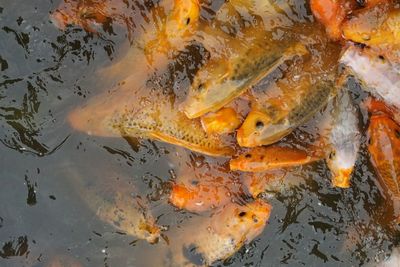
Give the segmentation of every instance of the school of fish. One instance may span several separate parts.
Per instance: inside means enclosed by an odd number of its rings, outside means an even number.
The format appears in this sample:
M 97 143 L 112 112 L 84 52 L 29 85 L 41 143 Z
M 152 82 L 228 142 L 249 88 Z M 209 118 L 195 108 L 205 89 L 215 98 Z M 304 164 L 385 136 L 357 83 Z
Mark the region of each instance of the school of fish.
M 299 166 L 325 160 L 331 172 L 331 183 L 333 187 L 348 188 L 352 186 L 351 177 L 355 169 L 363 135 L 367 136 L 367 148 L 380 185 L 385 190 L 387 205 L 393 207 L 393 224 L 400 224 L 400 2 L 393 0 L 309 0 L 308 4 L 316 22 L 308 23 L 292 21 L 285 14 L 287 5 L 270 0 L 232 0 L 223 2 L 212 19 L 206 20 L 201 15 L 205 4 L 200 0 L 164 0 L 152 5 L 140 4 L 135 1 L 65 0 L 51 15 L 51 21 L 62 31 L 72 24 L 94 34 L 111 24 L 127 28 L 131 47 L 122 60 L 101 71 L 106 77 L 122 77 L 113 88 L 90 99 L 84 106 L 76 108 L 69 114 L 68 119 L 73 128 L 88 134 L 109 137 L 130 137 L 150 139 L 175 145 L 204 156 L 201 164 L 181 165 L 172 179 L 169 205 L 198 214 L 212 213 L 197 225 L 193 234 L 186 236 L 175 251 L 188 251 L 187 255 L 177 256 L 172 266 L 210 265 L 219 260 L 225 260 L 264 231 L 273 210 L 265 194 L 276 189 L 292 170 Z M 85 201 L 100 219 L 133 236 L 154 243 L 162 236 L 162 229 L 143 204 L 138 204 L 124 185 L 94 184 L 81 186 L 87 189 Z M 207 51 L 188 81 L 178 92 L 164 81 L 179 54 L 194 43 Z M 312 140 L 293 140 L 292 133 L 308 123 L 317 125 Z M 144 12 L 147 17 L 157 18 L 153 24 L 144 19 L 138 28 L 133 19 Z M 350 90 L 349 83 L 356 83 L 364 92 L 361 97 Z M 363 122 L 361 112 L 368 114 L 368 122 Z

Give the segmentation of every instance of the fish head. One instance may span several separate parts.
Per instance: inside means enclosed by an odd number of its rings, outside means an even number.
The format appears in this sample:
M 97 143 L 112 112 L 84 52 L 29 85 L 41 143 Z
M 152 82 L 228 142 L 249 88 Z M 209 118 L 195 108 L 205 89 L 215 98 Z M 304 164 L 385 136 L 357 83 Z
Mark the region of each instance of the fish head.
M 354 163 L 356 160 L 356 155 L 353 150 L 356 149 L 353 145 L 354 144 L 350 144 L 343 148 L 338 149 L 335 151 L 330 153 L 327 160 L 327 164 L 332 172 L 332 183 L 334 187 L 346 188 L 350 188 L 350 182 L 354 167 Z
M 167 18 L 166 27 L 166 33 L 169 39 L 179 39 L 183 37 L 191 36 L 197 28 L 200 14 L 200 5 L 198 0 L 174 0 L 174 4 L 173 9 Z
M 263 200 L 259 199 L 258 200 L 236 208 L 232 221 L 231 230 L 235 230 L 235 234 L 240 235 L 236 238 L 246 240 L 251 240 L 260 234 L 264 228 L 270 216 L 272 206 Z
M 237 133 L 237 140 L 239 145 L 243 147 L 254 147 L 258 146 L 262 144 L 262 135 L 266 128 L 271 122 L 271 118 L 265 114 L 261 112 L 257 111 L 251 111 L 247 116 L 241 127 L 239 129 Z
M 154 244 L 158 242 L 161 234 L 161 230 L 155 223 L 152 219 L 150 219 L 146 218 L 146 221 L 142 221 L 139 225 L 140 230 L 142 230 L 143 234 L 143 238 L 149 242 L 150 244 Z
M 234 91 L 236 87 L 233 81 L 227 81 L 230 74 L 230 68 L 228 64 L 222 64 L 215 62 L 208 62 L 196 75 L 191 86 L 186 100 L 182 104 L 182 109 L 186 116 L 191 119 L 199 117 L 209 112 L 219 110 L 229 97 L 230 92 Z
M 268 145 L 274 143 L 278 141 L 288 133 L 288 130 L 285 124 L 280 124 L 274 125 L 271 118 L 267 115 L 259 111 L 255 110 L 249 113 L 242 125 L 239 129 L 237 133 L 237 140 L 239 145 L 243 147 L 254 147 L 264 145 Z

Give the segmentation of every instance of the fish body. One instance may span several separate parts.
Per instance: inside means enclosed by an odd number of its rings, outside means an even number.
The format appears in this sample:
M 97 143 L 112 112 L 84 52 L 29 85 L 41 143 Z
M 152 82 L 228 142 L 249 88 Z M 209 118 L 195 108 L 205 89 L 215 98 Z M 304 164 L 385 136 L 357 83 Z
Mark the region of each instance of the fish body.
M 231 170 L 238 170 L 248 172 L 263 172 L 269 170 L 297 166 L 313 162 L 318 159 L 309 155 L 306 151 L 294 148 L 274 146 L 269 146 L 265 147 L 263 146 L 261 147 L 257 147 L 235 158 L 230 161 L 230 166 Z
M 295 103 L 286 110 L 280 110 L 279 106 L 273 107 L 259 108 L 250 112 L 242 125 L 239 129 L 237 135 L 237 140 L 240 146 L 245 147 L 253 147 L 275 143 L 293 131 L 297 127 L 305 123 L 317 112 L 323 108 L 336 93 L 336 88 L 332 82 L 321 79 L 312 84 L 308 81 L 303 84 L 300 84 L 303 95 L 297 97 L 301 99 L 292 102 Z
M 400 127 L 392 119 L 385 115 L 372 115 L 370 119 L 369 133 L 370 139 L 369 151 L 371 155 L 371 160 L 383 182 L 389 191 L 390 195 L 395 198 L 400 198 Z
M 84 106 L 73 110 L 69 116 L 69 120 L 73 128 L 93 135 L 114 137 L 119 136 L 146 138 L 157 140 L 178 145 L 205 154 L 217 156 L 226 156 L 233 153 L 233 149 L 229 143 L 224 141 L 223 137 L 207 134 L 203 129 L 199 120 L 190 120 L 172 104 L 168 95 L 158 92 L 158 88 L 149 87 L 147 83 L 136 79 L 143 76 L 145 80 L 147 74 L 139 71 L 133 74 L 118 86 L 112 89 L 111 93 L 107 92 L 94 98 Z
M 276 198 L 276 194 L 284 193 L 290 192 L 294 187 L 299 186 L 305 182 L 305 178 L 304 171 L 299 169 L 297 170 L 292 170 L 288 171 L 284 169 L 273 170 L 264 172 L 260 172 L 250 173 L 244 177 L 243 183 L 252 197 L 256 199 L 258 198 L 267 199 Z
M 357 43 L 361 43 L 366 45 L 380 54 L 381 54 L 391 61 L 399 63 L 400 59 L 400 11 L 398 8 L 394 9 L 392 4 L 388 3 L 384 3 L 374 7 L 361 10 L 353 15 L 352 18 L 343 23 L 342 28 L 342 33 L 345 39 L 347 39 Z M 390 3 L 395 1 L 386 1 Z
M 211 183 L 201 184 L 189 186 L 182 184 L 173 184 L 171 194 L 169 200 L 171 204 L 178 208 L 187 210 L 191 212 L 201 212 L 217 208 L 225 205 L 230 202 L 232 196 L 229 189 L 229 185 L 221 184 L 217 180 L 215 183 Z
M 354 46 L 350 46 L 343 54 L 340 61 L 343 64 L 349 69 L 351 73 L 355 75 L 362 85 L 363 89 L 368 91 L 378 98 L 382 98 L 385 102 L 398 108 L 400 108 L 400 94 L 398 93 L 400 90 L 400 72 L 398 66 L 389 62 L 389 61 L 381 58 L 370 50 L 366 48 L 364 49 L 358 48 Z
M 210 160 L 203 157 L 195 157 L 191 156 L 185 159 L 181 158 L 176 170 L 176 176 L 173 182 L 171 193 L 168 201 L 173 205 L 178 208 L 187 210 L 191 212 L 202 212 L 210 210 L 214 210 L 222 208 L 230 202 L 241 201 L 242 191 L 242 185 L 237 174 L 231 173 L 223 158 L 220 163 L 214 159 Z
M 280 191 L 280 190 L 285 182 L 284 180 L 286 177 L 286 172 L 283 170 L 272 170 L 274 171 L 258 172 L 246 175 L 243 182 L 251 196 L 256 199 L 260 196 L 266 197 L 268 193 L 271 193 L 271 191 Z
M 359 122 L 356 109 L 352 102 L 352 98 L 345 87 L 334 100 L 333 117 L 331 128 L 328 138 L 329 148 L 329 155 L 327 158 L 327 162 L 333 176 L 332 181 L 333 186 L 348 188 L 350 185 L 350 180 L 356 161 L 361 141 L 361 135 L 358 126 Z
M 115 118 L 111 123 L 111 128 L 119 129 L 122 135 L 128 136 L 143 137 L 157 140 L 181 146 L 200 153 L 216 156 L 228 156 L 233 153 L 233 149 L 229 144 L 225 142 L 218 136 L 208 134 L 203 130 L 199 120 L 191 120 L 178 110 L 169 105 L 163 105 L 159 103 L 154 103 L 157 105 L 149 105 L 140 110 L 136 113 L 128 111 L 120 117 Z
M 95 32 L 95 24 L 101 24 L 113 21 L 120 25 L 126 25 L 128 28 L 135 27 L 135 23 L 131 19 L 143 15 L 140 11 L 146 10 L 148 7 L 135 3 L 131 6 L 126 1 L 110 0 L 82 0 L 70 1 L 64 0 L 51 15 L 51 19 L 56 26 L 61 29 L 65 29 L 67 25 L 78 25 L 90 32 Z M 160 27 L 170 37 L 184 37 L 193 25 L 197 25 L 200 9 L 200 5 L 198 0 L 167 0 L 152 8 L 148 8 L 150 12 L 159 17 L 165 24 Z
M 249 243 L 263 231 L 269 218 L 272 207 L 262 200 L 257 200 L 242 206 L 235 203 L 232 203 L 220 212 L 215 214 L 200 225 L 195 228 L 186 244 L 186 248 L 190 248 L 191 252 L 202 258 L 202 263 L 208 266 L 218 260 L 223 260 L 231 256 L 245 244 Z
M 331 38 L 335 40 L 340 39 L 341 35 L 341 25 L 346 16 L 348 10 L 351 9 L 349 5 L 345 5 L 352 1 L 336 0 L 310 0 L 310 7 L 313 14 L 326 28 L 327 33 Z
M 80 194 L 85 204 L 103 221 L 111 225 L 120 231 L 137 238 L 146 240 L 150 243 L 154 243 L 158 241 L 161 231 L 154 219 L 148 211 L 144 202 L 139 198 L 135 196 L 135 188 L 130 184 L 121 180 L 104 180 L 94 179 L 90 181 L 82 180 L 86 178 L 70 171 L 69 176 Z
M 369 128 L 368 126 L 369 142 L 368 149 L 371 157 L 371 161 L 379 177 L 381 182 L 394 203 L 395 212 L 395 216 L 397 216 L 397 221 L 400 222 L 400 211 L 399 207 L 400 199 L 400 127 L 389 115 L 382 112 L 371 114 Z
M 180 51 L 191 41 L 194 34 L 198 27 L 200 14 L 200 5 L 198 0 L 164 0 L 155 5 L 148 6 L 135 2 L 129 3 L 125 1 L 107 0 L 103 1 L 95 0 L 84 0 L 70 1 L 64 0 L 60 5 L 51 15 L 50 18 L 55 26 L 63 30 L 69 25 L 77 25 L 89 32 L 96 32 L 100 23 L 104 29 L 110 28 L 114 23 L 120 26 L 125 26 L 128 32 L 128 38 L 134 50 L 138 48 L 145 54 L 149 64 L 153 64 L 161 57 L 169 54 L 171 50 Z
M 86 31 L 91 32 L 95 32 L 94 26 L 98 23 L 104 23 L 108 21 L 112 13 L 110 7 L 114 2 L 114 9 L 121 9 L 123 6 L 123 2 L 106 0 L 108 1 L 88 0 L 85 1 L 81 0 L 77 1 L 62 1 L 56 10 L 52 13 L 50 17 L 53 23 L 58 28 L 63 30 L 69 25 L 78 25 L 85 29 Z
M 300 56 L 306 54 L 307 50 L 303 45 L 299 44 L 291 47 L 282 43 L 273 42 L 262 35 L 259 40 L 249 41 L 249 44 L 234 44 L 231 49 L 233 52 L 227 57 L 216 58 L 215 60 L 211 60 L 203 67 L 197 73 L 191 86 L 186 100 L 182 105 L 182 109 L 188 118 L 196 118 L 210 112 L 218 110 L 230 102 L 277 68 L 284 62 L 296 56 Z

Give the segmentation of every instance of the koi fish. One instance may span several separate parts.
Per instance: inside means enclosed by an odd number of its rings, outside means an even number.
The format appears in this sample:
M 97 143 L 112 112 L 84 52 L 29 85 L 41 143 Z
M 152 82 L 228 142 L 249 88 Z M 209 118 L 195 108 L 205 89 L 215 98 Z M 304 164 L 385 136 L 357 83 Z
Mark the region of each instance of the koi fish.
M 256 172 L 245 176 L 243 182 L 248 191 L 252 197 L 256 199 L 262 195 L 264 199 L 264 197 L 269 193 L 275 192 L 280 190 L 285 182 L 287 174 L 285 170 L 280 169 L 270 171 L 262 172 Z
M 85 106 L 75 109 L 69 116 L 69 120 L 73 128 L 93 135 L 114 137 L 123 136 L 145 138 L 157 140 L 185 147 L 191 150 L 209 155 L 220 156 L 226 156 L 233 154 L 233 148 L 226 139 L 219 136 L 211 135 L 207 134 L 203 129 L 199 120 L 190 120 L 169 102 L 169 96 L 155 92 L 153 95 L 147 91 L 152 91 L 145 82 L 141 85 L 141 81 L 138 81 L 139 73 L 135 73 L 119 85 L 112 89 L 110 94 L 109 92 L 94 98 Z M 152 99 L 151 103 L 148 99 Z
M 87 182 L 76 173 L 70 171 L 69 176 L 73 181 L 81 195 L 83 200 L 90 209 L 103 221 L 108 223 L 120 231 L 124 232 L 129 235 L 146 240 L 150 243 L 154 243 L 158 241 L 161 231 L 153 218 L 146 208 L 146 204 L 138 198 L 134 197 L 135 190 L 130 184 L 126 183 L 121 180 L 107 181 L 95 179 Z
M 205 185 L 200 184 L 189 187 L 182 184 L 174 184 L 172 188 L 171 194 L 169 200 L 171 204 L 180 209 L 184 209 L 192 212 L 201 212 L 217 208 L 225 205 L 231 201 L 232 196 L 229 189 L 229 185 L 220 184 L 217 179 L 215 183 L 208 183 Z
M 193 159 L 192 156 L 190 160 L 182 160 L 187 163 L 180 166 L 176 172 L 176 178 L 173 182 L 171 193 L 168 201 L 173 205 L 178 208 L 187 210 L 191 212 L 202 212 L 223 207 L 230 202 L 241 201 L 242 191 L 242 186 L 238 176 L 231 172 L 224 162 L 208 161 L 206 158 L 200 157 Z
M 252 103 L 252 109 L 239 129 L 237 133 L 237 141 L 240 146 L 245 147 L 253 147 L 272 144 L 278 141 L 306 122 L 319 111 L 324 108 L 329 101 L 336 95 L 337 91 L 336 87 L 333 82 L 337 71 L 337 61 L 338 55 L 336 47 L 331 44 L 326 37 L 322 36 L 319 43 L 313 42 L 314 37 L 307 41 L 310 50 L 313 51 L 313 56 L 309 58 L 301 58 L 285 69 L 282 68 L 280 75 L 274 75 L 271 80 L 261 82 L 253 87 L 250 92 L 253 98 Z M 309 35 L 306 31 L 305 38 Z
M 297 127 L 305 123 L 317 112 L 323 108 L 336 93 L 336 88 L 332 82 L 320 79 L 313 84 L 308 81 L 300 81 L 301 88 L 295 92 L 301 91 L 306 92 L 301 96 L 297 96 L 301 99 L 293 103 L 288 110 L 282 110 L 278 105 L 266 107 L 261 110 L 253 110 L 249 113 L 244 122 L 237 132 L 237 140 L 240 146 L 245 147 L 253 147 L 275 143 L 293 131 Z
M 125 25 L 129 27 L 135 27 L 132 18 L 143 16 L 143 11 L 147 8 L 136 3 L 130 4 L 124 1 L 106 0 L 81 0 L 71 1 L 63 0 L 59 6 L 51 15 L 51 19 L 56 26 L 63 30 L 69 25 L 78 25 L 90 32 L 96 32 L 95 28 L 95 24 L 102 24 L 113 21 L 120 25 Z M 163 1 L 158 5 L 152 8 L 148 8 L 150 12 L 157 15 L 165 24 L 161 25 L 162 31 L 166 33 L 167 37 L 174 38 L 184 37 L 196 27 L 199 18 L 200 6 L 198 0 L 173 0 L 172 9 L 170 1 Z
M 327 34 L 333 39 L 336 40 L 341 38 L 341 23 L 345 20 L 347 13 L 351 9 L 348 4 L 353 1 L 335 0 L 310 0 L 310 7 L 314 16 L 326 27 Z
M 326 31 L 329 37 L 334 40 L 338 40 L 343 37 L 346 39 L 351 39 L 346 32 L 350 31 L 354 35 L 361 35 L 362 31 L 356 31 L 365 26 L 371 23 L 377 19 L 376 14 L 372 14 L 371 9 L 378 5 L 383 5 L 386 3 L 392 2 L 392 0 L 366 0 L 361 2 L 354 0 L 310 0 L 310 6 L 311 10 L 316 19 L 326 27 Z M 347 21 L 348 14 L 355 14 L 364 14 L 362 17 L 359 15 Z M 373 29 L 369 28 L 370 31 L 365 32 L 364 38 L 365 37 L 372 33 Z M 379 15 L 387 13 L 383 10 L 377 9 Z M 366 38 L 362 41 L 367 41 L 367 38 Z
M 364 90 L 366 90 L 376 96 L 383 99 L 388 104 L 393 105 L 397 108 L 400 108 L 400 94 L 398 93 L 400 89 L 400 74 L 397 66 L 380 57 L 369 49 L 365 48 L 365 49 L 358 48 L 354 46 L 350 46 L 343 54 L 340 60 L 341 63 L 345 65 L 348 69 L 360 82 Z
M 400 141 L 400 126 L 387 114 L 382 111 L 377 113 L 376 108 L 369 107 L 369 111 L 374 110 L 376 111 L 371 115 L 369 127 L 368 126 L 369 142 L 368 149 L 371 156 L 371 161 L 383 185 L 386 189 L 388 194 L 394 202 L 394 210 L 397 222 L 400 222 Z
M 360 146 L 361 140 L 361 135 L 358 126 L 359 121 L 357 116 L 356 109 L 352 102 L 350 95 L 346 88 L 343 88 L 339 94 L 334 100 L 333 119 L 329 135 L 328 134 L 329 151 L 327 161 L 329 167 L 332 173 L 332 183 L 334 187 L 348 188 L 350 185 L 350 181 Z
M 343 37 L 357 43 L 361 43 L 370 47 L 378 53 L 384 56 L 389 60 L 393 62 L 399 63 L 400 59 L 400 54 L 399 50 L 400 46 L 400 36 L 399 32 L 400 28 L 400 9 L 393 9 L 392 5 L 388 3 L 383 3 L 372 8 L 364 9 L 357 12 L 350 19 L 343 23 L 342 29 Z M 392 1 L 382 1 L 385 2 L 394 2 Z
M 197 118 L 209 112 L 218 110 L 246 91 L 250 87 L 279 67 L 282 63 L 295 57 L 307 54 L 307 50 L 302 44 L 297 44 L 291 47 L 282 43 L 278 43 L 267 39 L 265 33 L 260 37 L 250 39 L 244 44 L 238 44 L 238 41 L 233 40 L 228 50 L 232 50 L 231 55 L 227 57 L 222 57 L 211 60 L 203 67 L 199 70 L 195 77 L 186 100 L 182 104 L 182 109 L 188 118 Z
M 263 172 L 268 170 L 284 168 L 285 167 L 290 167 L 307 164 L 318 160 L 316 157 L 309 155 L 306 151 L 294 148 L 274 146 L 270 146 L 264 147 L 257 147 L 235 158 L 230 160 L 230 167 L 232 171 L 238 170 L 248 172 Z
M 272 207 L 262 200 L 256 200 L 243 206 L 232 203 L 224 209 L 217 213 L 194 229 L 184 249 L 185 250 L 201 259 L 202 264 L 209 265 L 218 260 L 223 260 L 231 256 L 244 245 L 248 243 L 261 234 L 265 227 L 269 218 Z

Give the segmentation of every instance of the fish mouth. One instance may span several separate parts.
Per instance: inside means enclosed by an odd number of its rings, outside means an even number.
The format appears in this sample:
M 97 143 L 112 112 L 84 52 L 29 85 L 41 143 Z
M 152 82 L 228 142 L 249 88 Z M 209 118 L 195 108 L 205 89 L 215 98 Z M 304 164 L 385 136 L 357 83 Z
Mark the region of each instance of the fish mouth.
M 350 187 L 350 183 L 351 177 L 353 170 L 352 168 L 348 168 L 346 169 L 339 169 L 338 171 L 332 179 L 332 185 L 335 187 L 344 188 L 348 188 Z
M 237 132 L 237 138 L 236 138 L 238 143 L 240 147 L 246 147 L 251 148 L 256 147 L 260 145 L 254 138 L 250 136 L 251 137 L 246 137 L 244 133 L 244 129 L 240 128 Z
M 92 135 L 104 137 L 120 137 L 121 135 L 116 129 L 112 129 L 109 124 L 110 118 L 108 110 L 104 109 L 97 109 L 86 106 L 87 107 L 79 108 L 75 109 L 69 113 L 67 119 L 72 128 L 78 131 L 83 132 L 89 135 Z
M 247 88 L 242 88 L 244 84 L 230 81 L 228 81 L 223 84 L 211 84 L 210 88 L 207 91 L 207 93 L 203 93 L 199 95 L 193 95 L 188 97 L 188 99 L 181 104 L 181 109 L 189 119 L 197 118 L 209 112 L 215 112 L 219 110 L 229 103 L 234 99 L 242 94 Z

